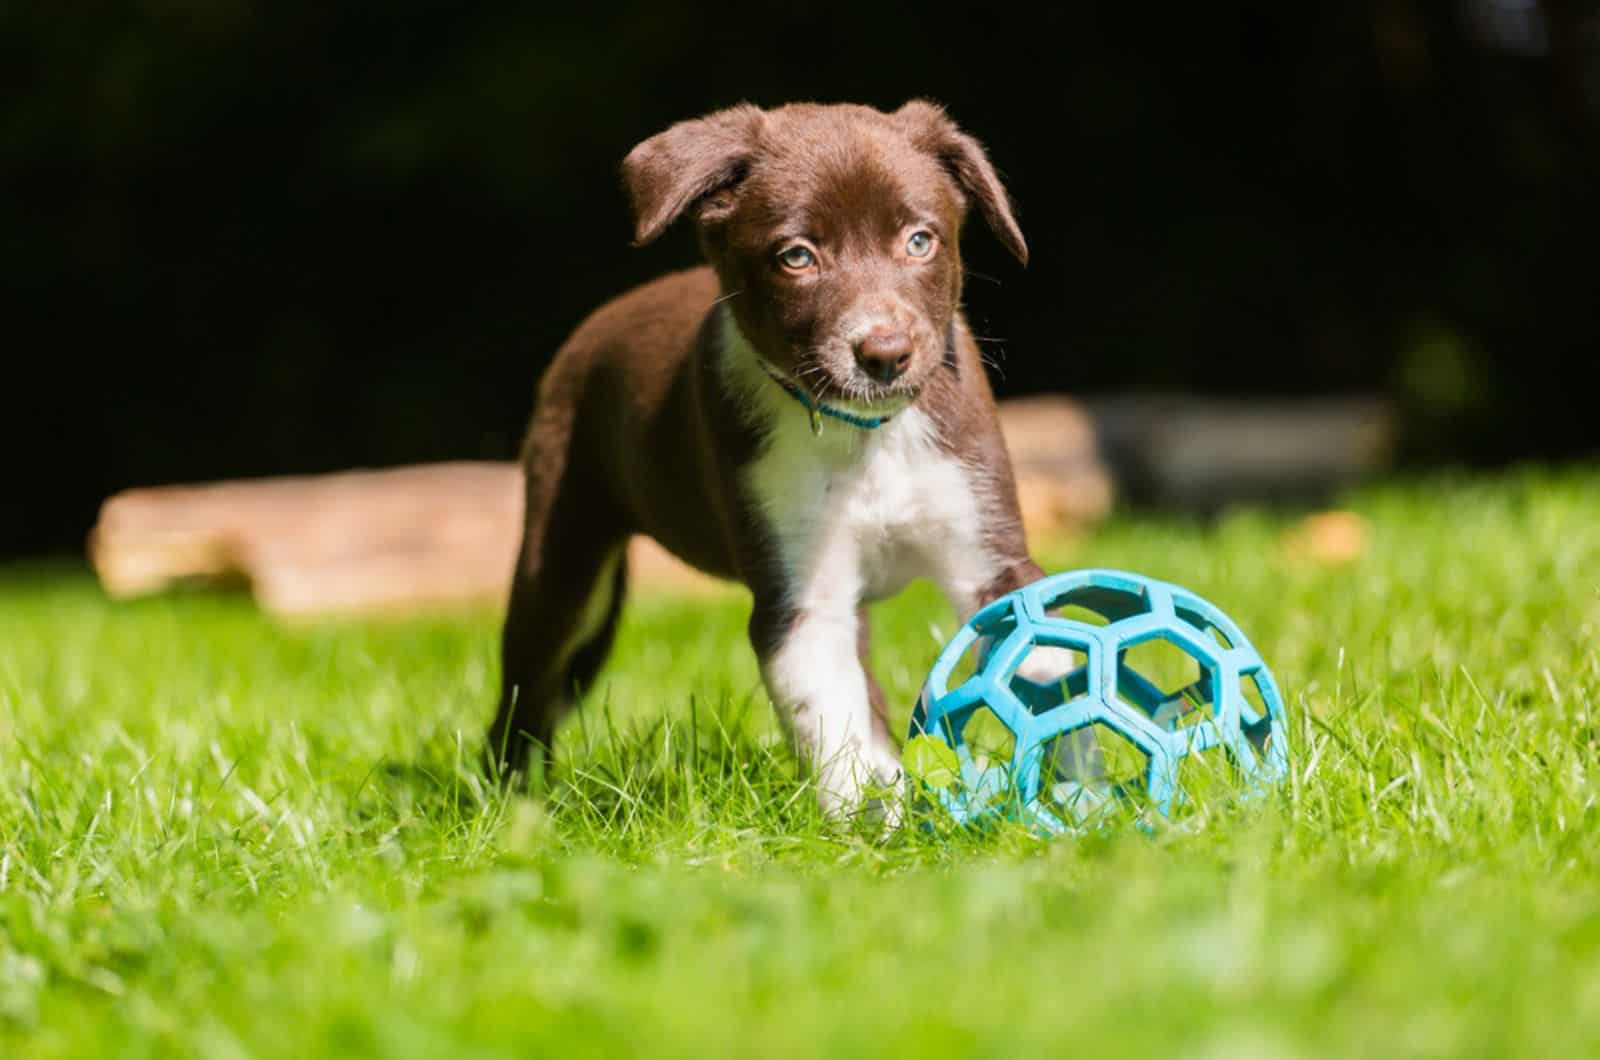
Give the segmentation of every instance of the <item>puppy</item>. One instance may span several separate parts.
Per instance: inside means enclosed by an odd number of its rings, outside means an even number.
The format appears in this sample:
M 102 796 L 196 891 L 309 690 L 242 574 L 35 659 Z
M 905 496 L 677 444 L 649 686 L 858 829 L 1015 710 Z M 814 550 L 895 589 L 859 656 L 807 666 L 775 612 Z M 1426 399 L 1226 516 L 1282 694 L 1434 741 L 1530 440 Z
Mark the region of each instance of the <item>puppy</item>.
M 895 784 L 901 768 L 882 693 L 868 671 L 865 603 L 892 595 L 919 575 L 936 580 L 962 616 L 1043 574 L 1027 552 L 1010 464 L 978 349 L 961 309 L 963 273 L 958 236 L 974 206 L 1004 247 L 1023 265 L 1029 254 L 1002 183 L 981 146 L 931 103 L 915 100 L 890 114 L 863 106 L 797 104 L 766 111 L 747 104 L 675 125 L 632 149 L 622 166 L 641 246 L 685 215 L 696 225 L 707 266 L 667 275 L 601 307 L 574 331 L 543 376 L 522 457 L 526 480 L 526 523 L 503 633 L 503 694 L 488 736 L 490 758 L 501 772 L 524 769 L 530 749 L 548 750 L 556 721 L 599 670 L 612 641 L 625 587 L 624 547 L 630 535 L 643 532 L 695 567 L 745 583 L 754 597 L 749 632 L 767 691 L 793 741 L 812 765 L 823 810 L 837 816 L 858 806 L 866 790 Z

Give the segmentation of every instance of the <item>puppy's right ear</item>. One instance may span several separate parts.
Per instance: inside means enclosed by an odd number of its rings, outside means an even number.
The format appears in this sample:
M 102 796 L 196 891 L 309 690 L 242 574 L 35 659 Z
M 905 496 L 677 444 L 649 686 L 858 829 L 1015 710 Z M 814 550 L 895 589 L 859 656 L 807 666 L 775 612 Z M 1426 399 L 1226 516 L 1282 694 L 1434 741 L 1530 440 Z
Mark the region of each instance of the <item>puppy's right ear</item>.
M 947 170 L 971 201 L 975 202 L 1000 241 L 1023 266 L 1027 265 L 1029 255 L 1025 240 L 1015 218 L 1008 194 L 987 155 L 977 140 L 961 130 L 945 115 L 943 108 L 926 100 L 911 100 L 892 115 L 907 128 L 915 144 L 936 158 Z
M 735 187 L 747 173 L 762 118 L 759 107 L 745 103 L 698 119 L 681 122 L 637 145 L 622 162 L 623 183 L 631 201 L 635 223 L 635 246 L 651 243 L 685 211 L 699 204 L 699 220 L 712 220 L 712 211 L 729 209 L 731 203 L 715 194 Z

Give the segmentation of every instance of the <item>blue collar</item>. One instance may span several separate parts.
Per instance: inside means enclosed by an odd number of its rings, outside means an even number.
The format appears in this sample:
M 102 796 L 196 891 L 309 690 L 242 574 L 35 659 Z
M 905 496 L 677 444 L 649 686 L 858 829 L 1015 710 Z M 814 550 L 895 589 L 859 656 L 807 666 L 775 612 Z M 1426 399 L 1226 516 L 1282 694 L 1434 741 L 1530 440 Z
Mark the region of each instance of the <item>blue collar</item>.
M 829 406 L 817 400 L 800 386 L 781 375 L 762 360 L 761 365 L 768 375 L 793 399 L 808 410 L 813 435 L 820 435 L 822 430 L 821 417 L 825 416 L 864 430 L 875 430 L 892 419 L 892 415 L 869 417 L 856 415 L 842 409 Z

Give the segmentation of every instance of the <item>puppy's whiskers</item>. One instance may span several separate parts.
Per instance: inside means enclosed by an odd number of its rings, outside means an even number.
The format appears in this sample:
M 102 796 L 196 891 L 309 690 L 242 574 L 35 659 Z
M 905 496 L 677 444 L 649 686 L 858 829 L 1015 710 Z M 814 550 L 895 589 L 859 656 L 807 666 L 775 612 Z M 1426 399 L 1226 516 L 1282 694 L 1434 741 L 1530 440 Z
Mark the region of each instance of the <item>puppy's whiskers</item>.
M 974 334 L 973 338 L 976 344 L 981 363 L 994 371 L 1004 380 L 1006 375 L 1003 363 L 1004 347 L 1005 339 Z M 993 353 L 986 347 L 993 348 Z
M 811 385 L 813 381 L 827 382 L 828 374 L 824 366 L 819 363 L 814 362 L 799 370 L 796 374 L 796 378 L 808 391 L 817 396 L 817 387 Z

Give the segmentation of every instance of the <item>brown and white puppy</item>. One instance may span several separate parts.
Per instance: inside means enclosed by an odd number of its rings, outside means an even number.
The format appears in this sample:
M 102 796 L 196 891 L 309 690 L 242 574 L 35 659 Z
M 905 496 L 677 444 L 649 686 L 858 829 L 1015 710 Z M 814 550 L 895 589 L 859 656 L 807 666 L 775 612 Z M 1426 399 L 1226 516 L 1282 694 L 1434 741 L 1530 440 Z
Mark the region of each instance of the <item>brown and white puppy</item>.
M 916 100 L 889 114 L 862 106 L 797 104 L 764 111 L 748 104 L 679 124 L 637 146 L 622 164 L 640 245 L 651 242 L 682 214 L 694 219 L 709 267 L 667 275 L 600 308 L 566 341 L 541 381 L 525 448 L 526 526 L 504 630 L 502 698 L 487 740 L 502 769 L 522 769 L 531 746 L 545 747 L 576 689 L 591 683 L 611 644 L 624 588 L 624 544 L 641 532 L 700 569 L 745 582 L 754 596 L 749 631 L 769 695 L 796 743 L 814 766 L 824 810 L 846 812 L 869 787 L 894 783 L 900 767 L 881 692 L 868 671 L 864 603 L 891 595 L 920 575 L 936 580 L 962 615 L 1042 574 L 1027 552 L 1010 466 L 977 346 L 960 309 L 963 275 L 958 236 L 972 206 L 1020 263 L 1028 252 L 1005 191 L 982 147 L 932 104 Z

